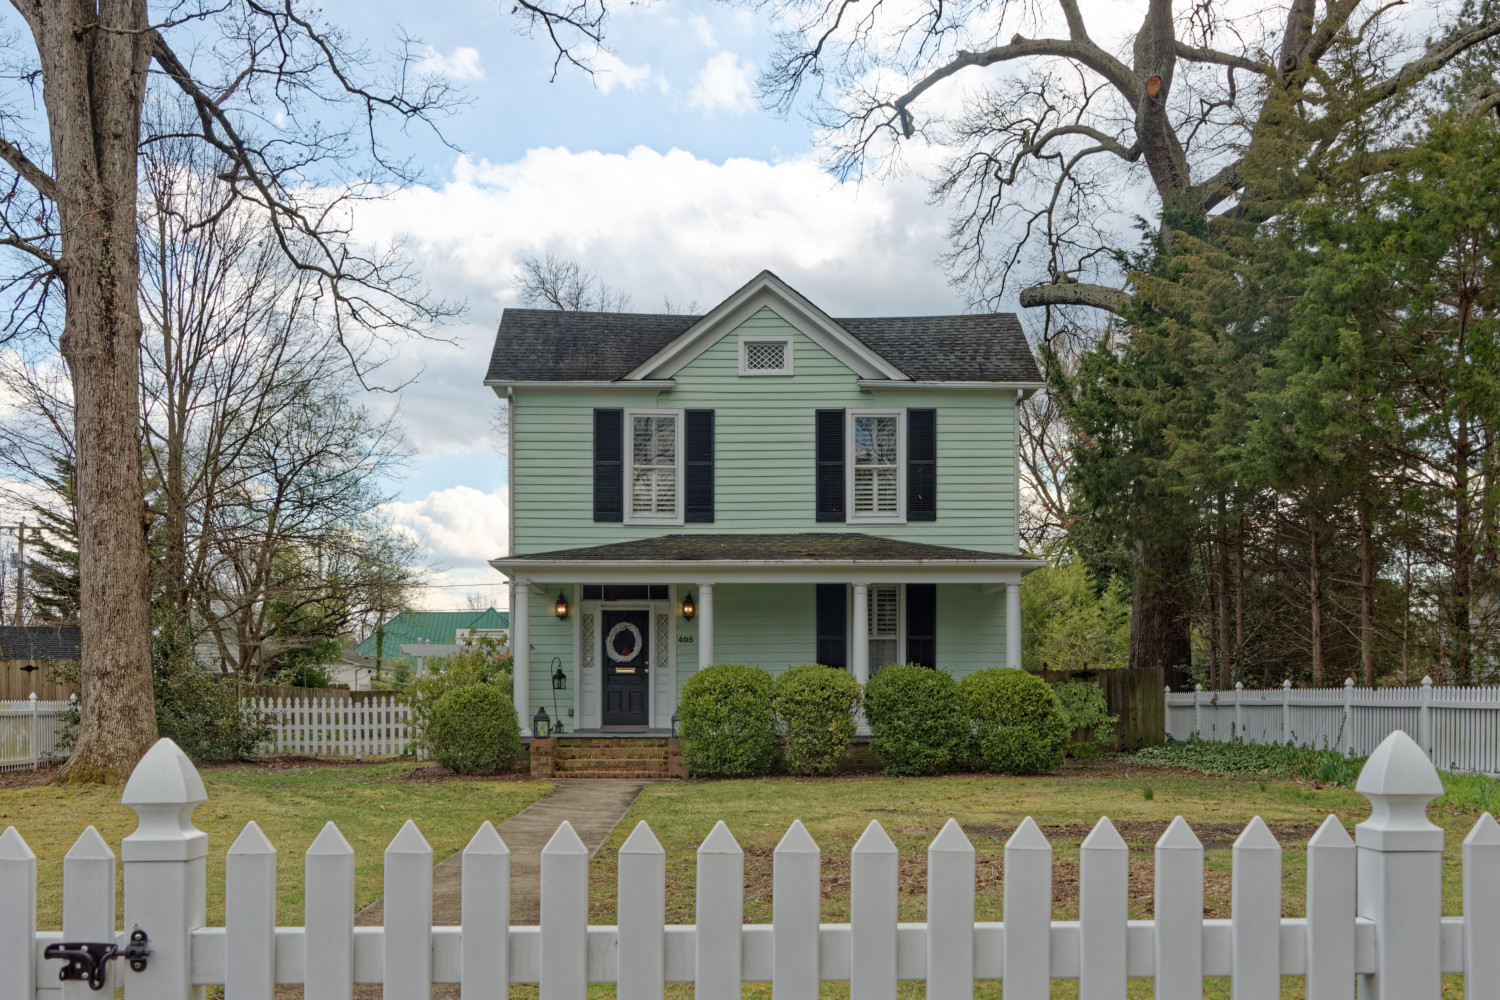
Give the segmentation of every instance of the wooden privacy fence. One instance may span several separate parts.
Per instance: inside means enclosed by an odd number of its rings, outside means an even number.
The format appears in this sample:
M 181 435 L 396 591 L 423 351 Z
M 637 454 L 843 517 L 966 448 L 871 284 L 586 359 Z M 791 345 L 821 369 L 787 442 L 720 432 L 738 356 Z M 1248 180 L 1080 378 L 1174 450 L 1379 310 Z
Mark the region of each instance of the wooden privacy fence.
M 41 701 L 33 694 L 29 699 L 0 701 L 0 771 L 35 768 L 40 764 L 67 758 L 68 753 L 58 747 L 58 740 L 62 732 L 69 701 Z
M 260 755 L 287 755 L 361 758 L 368 756 L 400 755 L 415 751 L 410 710 L 394 693 L 355 699 L 345 697 L 246 697 L 241 702 L 244 711 L 262 716 L 272 727 L 272 738 L 258 748 Z
M 380 983 L 388 1000 L 427 998 L 433 983 L 461 983 L 464 997 L 504 998 L 510 983 L 540 983 L 540 1000 L 585 1000 L 588 983 L 617 983 L 619 1000 L 660 1000 L 665 982 L 692 982 L 697 1000 L 739 1000 L 743 982 L 770 982 L 776 1000 L 817 1000 L 820 981 L 848 982 L 851 1000 L 895 1000 L 898 981 L 924 981 L 928 1000 L 971 1000 L 977 980 L 1002 980 L 1005 1000 L 1048 998 L 1052 979 L 1077 979 L 1080 1000 L 1124 1000 L 1128 978 L 1152 979 L 1156 1000 L 1201 998 L 1205 977 L 1231 977 L 1234 1000 L 1277 1000 L 1283 975 L 1303 979 L 1308 1000 L 1352 1000 L 1358 978 L 1361 998 L 1439 1000 L 1444 972 L 1463 974 L 1467 1000 L 1500 999 L 1500 825 L 1486 812 L 1463 842 L 1463 917 L 1442 917 L 1443 831 L 1426 819 L 1427 804 L 1443 790 L 1436 771 L 1415 742 L 1398 731 L 1374 752 L 1356 784 L 1374 808 L 1353 839 L 1331 815 L 1308 843 L 1306 917 L 1282 917 L 1282 848 L 1257 816 L 1233 847 L 1232 917 L 1204 919 L 1203 846 L 1178 816 L 1155 846 L 1153 920 L 1128 920 L 1128 848 L 1108 819 L 1101 819 L 1080 848 L 1080 918 L 1052 920 L 1052 849 L 1036 823 L 1026 817 L 1004 847 L 1003 922 L 976 922 L 975 850 L 952 819 L 928 847 L 926 922 L 898 923 L 898 853 L 878 822 L 871 822 L 851 852 L 850 923 L 820 924 L 820 850 L 800 821 L 793 823 L 774 853 L 772 923 L 744 925 L 744 854 L 728 828 L 720 821 L 697 850 L 695 924 L 665 924 L 666 853 L 647 825 L 641 822 L 619 850 L 616 924 L 589 926 L 589 852 L 566 821 L 542 851 L 540 926 L 510 924 L 510 858 L 506 845 L 487 821 L 463 850 L 461 926 L 432 926 L 433 851 L 409 820 L 384 853 L 384 926 L 354 927 L 354 851 L 331 822 L 306 850 L 303 927 L 276 927 L 276 849 L 251 821 L 226 853 L 224 927 L 205 927 L 207 835 L 192 827 L 191 812 L 207 798 L 197 771 L 175 745 L 163 739 L 143 758 L 121 796 L 141 822 L 123 841 L 124 927 L 115 924 L 115 854 L 91 826 L 63 860 L 62 933 L 35 931 L 36 859 L 14 827 L 0 841 L 0 996 L 22 1000 L 71 1000 L 91 995 L 81 983 L 59 988 L 59 959 L 45 957 L 49 945 L 96 943 L 124 948 L 134 932 L 151 952 L 139 971 L 118 960 L 106 963 L 101 988 L 124 984 L 126 1000 L 190 1000 L 206 985 L 225 985 L 225 1000 L 272 1000 L 277 983 L 304 985 L 306 1000 L 348 1000 L 354 983 Z
M 1165 672 L 1164 668 L 1119 668 L 1100 670 L 1043 670 L 1039 675 L 1052 685 L 1070 681 L 1082 681 L 1096 684 L 1101 688 L 1110 714 L 1116 717 L 1114 750 L 1134 750 L 1143 746 L 1163 743 L 1165 733 L 1165 710 L 1163 699 Z
M 1500 774 L 1500 687 L 1438 687 L 1426 676 L 1419 687 L 1361 689 L 1349 678 L 1341 688 L 1293 689 L 1289 681 L 1274 690 L 1249 690 L 1239 684 L 1231 691 L 1166 692 L 1167 733 L 1175 739 L 1199 738 L 1223 742 L 1236 738 L 1255 743 L 1290 742 L 1366 755 L 1398 728 L 1413 734 L 1439 768 Z

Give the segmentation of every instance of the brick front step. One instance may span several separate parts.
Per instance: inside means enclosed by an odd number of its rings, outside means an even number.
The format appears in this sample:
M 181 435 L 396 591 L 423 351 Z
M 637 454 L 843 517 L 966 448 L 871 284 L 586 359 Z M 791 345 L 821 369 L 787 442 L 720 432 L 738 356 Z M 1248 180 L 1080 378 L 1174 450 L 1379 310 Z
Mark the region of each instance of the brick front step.
M 531 772 L 533 777 L 602 778 L 661 778 L 681 775 L 680 754 L 672 741 L 665 738 L 608 738 L 594 739 L 573 737 L 531 741 Z

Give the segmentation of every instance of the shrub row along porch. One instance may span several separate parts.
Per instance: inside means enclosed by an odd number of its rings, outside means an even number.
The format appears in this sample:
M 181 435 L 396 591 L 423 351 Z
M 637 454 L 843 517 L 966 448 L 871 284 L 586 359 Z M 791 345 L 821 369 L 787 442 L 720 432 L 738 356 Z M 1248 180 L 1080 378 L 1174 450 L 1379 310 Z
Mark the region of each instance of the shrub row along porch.
M 1042 564 L 1034 559 L 855 533 L 676 535 L 497 559 L 491 564 L 511 578 L 516 709 L 528 735 L 536 709 L 545 708 L 554 730 L 598 731 L 619 728 L 668 732 L 682 684 L 697 668 L 720 661 L 758 664 L 776 673 L 787 666 L 815 662 L 850 670 L 863 685 L 873 669 L 890 663 L 917 662 L 959 675 L 994 666 L 1020 667 L 1020 581 L 1024 573 Z

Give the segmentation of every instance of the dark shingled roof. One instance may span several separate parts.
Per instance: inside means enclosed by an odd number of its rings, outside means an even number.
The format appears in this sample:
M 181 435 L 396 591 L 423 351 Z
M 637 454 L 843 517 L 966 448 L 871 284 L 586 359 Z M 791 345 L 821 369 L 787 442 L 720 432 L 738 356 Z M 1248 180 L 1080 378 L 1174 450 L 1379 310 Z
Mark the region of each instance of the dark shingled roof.
M 0 626 L 0 660 L 70 660 L 79 658 L 81 645 L 81 635 L 79 627 L 34 625 L 24 626 Z
M 943 546 L 850 532 L 827 532 L 819 533 L 775 534 L 723 533 L 709 534 L 676 534 L 615 543 L 519 555 L 495 561 L 502 564 L 515 560 L 567 562 L 702 561 L 792 561 L 807 562 L 851 560 L 880 562 L 1030 560 L 1031 557 Z
M 622 378 L 700 320 L 700 316 L 506 309 L 502 315 L 486 378 L 490 381 L 523 381 L 616 380 Z M 912 379 L 925 381 L 1040 382 L 1042 378 L 1015 314 L 969 315 L 835 319 L 840 326 Z

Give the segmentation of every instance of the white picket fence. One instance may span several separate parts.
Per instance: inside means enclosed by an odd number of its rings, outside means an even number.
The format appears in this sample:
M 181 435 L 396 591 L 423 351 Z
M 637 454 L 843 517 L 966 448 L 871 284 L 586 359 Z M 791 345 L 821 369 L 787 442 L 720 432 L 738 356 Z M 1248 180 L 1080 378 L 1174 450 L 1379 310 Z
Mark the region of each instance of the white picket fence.
M 67 758 L 68 753 L 58 748 L 58 740 L 63 728 L 65 715 L 70 703 L 66 701 L 40 701 L 34 693 L 26 700 L 0 700 L 0 771 L 34 769 L 40 764 Z
M 384 853 L 384 926 L 354 927 L 354 851 L 331 822 L 306 851 L 303 926 L 276 927 L 276 850 L 252 821 L 226 853 L 224 927 L 205 927 L 207 835 L 192 826 L 191 813 L 207 796 L 193 764 L 167 739 L 141 760 L 121 799 L 140 816 L 138 829 L 123 840 L 124 930 L 115 923 L 115 854 L 91 826 L 63 860 L 62 931 L 35 931 L 37 860 L 14 827 L 0 842 L 0 995 L 10 1000 L 73 1000 L 91 995 L 84 984 L 58 984 L 59 960 L 43 957 L 46 946 L 63 942 L 124 943 L 138 928 L 151 952 L 142 971 L 109 961 L 105 989 L 123 984 L 127 1000 L 190 1000 L 208 985 L 225 985 L 225 1000 L 272 1000 L 276 984 L 304 984 L 306 1000 L 348 1000 L 354 983 L 379 983 L 390 1000 L 429 998 L 432 983 L 460 983 L 464 997 L 504 998 L 510 983 L 540 983 L 540 1000 L 584 1000 L 589 983 L 616 984 L 618 1000 L 660 1000 L 666 982 L 692 982 L 697 1000 L 740 1000 L 742 982 L 770 982 L 776 1000 L 817 1000 L 820 981 L 848 982 L 851 1000 L 895 1000 L 898 981 L 924 981 L 928 1000 L 971 1000 L 977 980 L 1002 980 L 1005 1000 L 1048 997 L 1052 979 L 1078 979 L 1080 1000 L 1123 1000 L 1128 978 L 1153 979 L 1155 1000 L 1200 999 L 1206 977 L 1231 977 L 1234 1000 L 1277 1000 L 1283 975 L 1303 979 L 1308 1000 L 1352 1000 L 1358 977 L 1361 998 L 1439 1000 L 1442 973 L 1463 974 L 1466 1000 L 1498 1000 L 1500 990 L 1500 825 L 1486 812 L 1462 843 L 1463 916 L 1442 916 L 1443 831 L 1426 819 L 1427 804 L 1443 790 L 1434 768 L 1414 741 L 1398 731 L 1377 747 L 1356 785 L 1374 807 L 1353 840 L 1331 815 L 1307 844 L 1306 917 L 1282 917 L 1282 849 L 1265 824 L 1254 817 L 1233 846 L 1231 918 L 1204 919 L 1204 848 L 1180 816 L 1155 847 L 1153 920 L 1129 920 L 1128 848 L 1108 819 L 1101 819 L 1080 848 L 1080 919 L 1052 920 L 1052 848 L 1033 819 L 1026 817 L 1004 847 L 1003 923 L 976 921 L 975 850 L 951 819 L 927 849 L 926 922 L 898 923 L 898 852 L 878 822 L 871 822 L 851 852 L 850 923 L 820 924 L 820 849 L 798 820 L 774 851 L 772 923 L 744 925 L 744 853 L 725 824 L 717 824 L 698 850 L 694 924 L 665 924 L 665 850 L 643 822 L 619 849 L 616 924 L 588 925 L 589 852 L 567 822 L 542 851 L 540 926 L 510 924 L 510 855 L 495 829 L 486 821 L 463 852 L 461 926 L 433 926 L 433 851 L 409 820 Z
M 362 699 L 291 697 L 253 697 L 242 700 L 242 708 L 269 718 L 273 731 L 272 738 L 257 750 L 262 755 L 285 755 L 357 758 L 398 755 L 414 750 L 410 708 L 394 694 L 383 697 Z
M 1437 766 L 1448 769 L 1500 774 L 1500 687 L 1436 687 L 1429 676 L 1417 688 L 1357 688 L 1351 678 L 1340 688 L 1293 689 L 1289 681 L 1280 688 L 1252 690 L 1237 684 L 1234 691 L 1204 691 L 1200 685 L 1194 692 L 1166 693 L 1166 732 L 1175 739 L 1199 738 L 1224 742 L 1236 737 L 1252 743 L 1290 742 L 1366 755 L 1397 729 L 1413 733 Z

